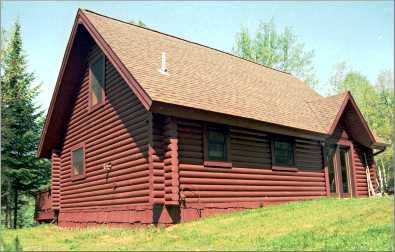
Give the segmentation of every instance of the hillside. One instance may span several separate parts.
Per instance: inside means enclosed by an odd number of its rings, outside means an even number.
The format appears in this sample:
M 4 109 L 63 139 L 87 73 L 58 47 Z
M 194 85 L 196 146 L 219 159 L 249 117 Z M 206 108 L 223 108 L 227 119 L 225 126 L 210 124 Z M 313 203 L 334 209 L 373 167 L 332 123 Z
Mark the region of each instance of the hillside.
M 198 221 L 173 226 L 169 228 L 159 228 L 153 227 L 142 229 L 98 228 L 77 230 L 78 229 L 61 229 L 53 225 L 44 225 L 18 230 L 2 230 L 3 237 L 7 250 L 13 243 L 17 235 L 24 250 L 44 250 L 48 251 L 59 250 L 185 250 L 381 250 L 394 250 L 393 241 L 393 196 L 384 198 L 358 199 L 326 199 L 292 203 L 264 208 L 254 209 L 227 215 L 213 217 Z

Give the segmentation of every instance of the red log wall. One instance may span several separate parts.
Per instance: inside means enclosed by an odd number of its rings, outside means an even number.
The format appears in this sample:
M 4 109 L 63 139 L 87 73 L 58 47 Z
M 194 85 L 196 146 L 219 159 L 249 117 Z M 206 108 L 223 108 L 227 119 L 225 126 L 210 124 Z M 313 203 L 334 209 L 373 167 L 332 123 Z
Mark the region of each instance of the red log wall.
M 343 142 L 350 146 L 351 154 L 352 174 L 352 178 L 354 178 L 352 182 L 353 186 L 353 190 L 356 189 L 353 195 L 359 197 L 368 197 L 368 192 L 367 179 L 365 170 L 367 165 L 369 166 L 369 169 L 373 186 L 377 192 L 377 183 L 376 170 L 375 163 L 372 150 L 365 147 L 360 144 L 353 139 L 346 129 L 345 125 L 341 121 L 338 126 L 337 126 L 333 135 L 327 142 L 339 144 Z M 366 160 L 364 159 L 366 154 Z
M 148 216 L 152 216 L 152 210 L 149 206 L 150 196 L 150 175 L 148 156 L 151 114 L 146 110 L 112 65 L 106 59 L 106 88 L 106 98 L 103 105 L 90 110 L 89 105 L 89 70 L 88 65 L 101 51 L 95 45 L 90 51 L 84 75 L 79 89 L 76 95 L 71 116 L 68 122 L 61 149 L 60 158 L 60 204 L 59 225 L 64 226 L 73 226 L 83 222 L 98 223 L 105 221 L 117 222 L 121 220 L 133 223 L 143 223 L 147 217 L 141 217 L 141 211 Z M 71 148 L 81 143 L 85 144 L 85 161 L 86 177 L 79 180 L 73 180 L 71 176 Z M 130 208 L 135 210 L 127 212 L 116 207 Z M 112 166 L 109 170 L 104 169 L 105 164 Z
M 372 150 L 366 148 L 354 142 L 354 154 L 353 152 L 354 160 L 354 170 L 356 177 L 356 188 L 357 196 L 363 196 L 368 197 L 368 190 L 366 174 L 365 169 L 368 164 L 372 183 L 375 190 L 377 193 L 377 185 L 376 168 Z M 367 163 L 365 162 L 364 153 L 366 154 L 366 159 Z
M 203 132 L 204 126 L 203 122 L 181 119 L 177 119 L 178 137 L 179 163 L 180 198 L 183 204 L 181 221 L 198 218 L 215 212 L 219 213 L 253 207 L 257 207 L 271 203 L 275 203 L 298 200 L 315 199 L 326 195 L 325 177 L 322 160 L 321 146 L 319 142 L 299 138 L 295 139 L 295 165 L 296 171 L 284 171 L 272 169 L 270 140 L 269 135 L 263 132 L 230 127 L 230 166 L 225 167 L 211 166 L 204 162 Z
M 51 191 L 49 190 L 45 190 L 47 191 L 40 192 L 36 194 L 35 205 L 35 220 L 40 223 L 43 222 L 49 222 L 53 220 L 54 216 L 54 212 L 52 207 L 51 196 Z
M 106 59 L 106 99 L 103 105 L 91 110 L 89 106 L 89 73 L 88 64 L 101 52 L 95 45 L 90 51 L 83 78 L 75 99 L 72 112 L 64 136 L 60 153 L 54 152 L 52 156 L 53 207 L 60 210 L 58 222 L 61 226 L 80 226 L 106 224 L 127 226 L 131 225 L 161 223 L 167 224 L 190 220 L 210 215 L 289 201 L 315 199 L 327 195 L 327 176 L 323 162 L 322 146 L 318 141 L 299 138 L 295 138 L 295 165 L 284 171 L 272 166 L 271 139 L 270 134 L 260 131 L 230 126 L 230 161 L 225 165 L 208 163 L 204 159 L 204 122 L 164 116 L 148 112 L 111 64 Z M 366 179 L 361 151 L 367 152 L 374 186 L 376 182 L 372 153 L 355 143 L 353 157 L 358 196 L 367 195 Z M 83 143 L 85 147 L 85 161 L 86 177 L 76 180 L 71 177 L 71 148 Z M 111 165 L 109 170 L 104 169 L 104 165 Z
M 51 168 L 52 173 L 51 182 L 51 193 L 52 207 L 54 210 L 58 210 L 60 205 L 60 167 L 61 159 L 59 153 L 59 151 L 55 150 L 53 151 L 52 152 L 51 163 L 52 167 Z

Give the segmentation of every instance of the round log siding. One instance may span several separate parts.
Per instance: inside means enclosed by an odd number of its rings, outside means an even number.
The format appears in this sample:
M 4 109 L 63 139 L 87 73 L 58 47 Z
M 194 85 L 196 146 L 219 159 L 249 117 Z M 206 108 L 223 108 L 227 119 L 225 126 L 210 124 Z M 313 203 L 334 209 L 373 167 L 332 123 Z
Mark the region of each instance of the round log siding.
M 52 159 L 53 173 L 54 206 L 60 205 L 59 224 L 63 226 L 78 226 L 90 224 L 118 222 L 134 223 L 152 223 L 152 207 L 149 207 L 150 195 L 150 173 L 148 160 L 150 125 L 150 114 L 144 107 L 119 75 L 113 66 L 106 59 L 105 70 L 105 88 L 106 94 L 104 104 L 92 109 L 89 106 L 89 62 L 100 54 L 100 49 L 95 45 L 89 53 L 88 62 L 75 101 L 66 129 L 59 158 L 53 155 Z M 81 143 L 85 144 L 85 167 L 86 177 L 78 181 L 71 178 L 71 148 Z M 139 210 L 116 210 L 117 206 L 130 206 L 147 205 Z M 159 168 L 154 174 L 160 178 L 155 182 L 163 183 L 162 175 L 163 171 Z M 161 197 L 161 191 L 159 187 L 154 197 Z M 104 169 L 105 164 L 109 165 L 110 169 Z M 142 214 L 130 215 L 134 211 Z
M 267 202 L 277 202 L 310 199 L 326 196 L 325 177 L 322 161 L 321 146 L 319 142 L 302 139 L 295 139 L 295 167 L 298 171 L 277 171 L 272 169 L 272 162 L 270 142 L 270 136 L 266 133 L 252 130 L 230 127 L 230 159 L 231 167 L 218 167 L 208 166 L 204 164 L 203 134 L 204 124 L 200 122 L 182 119 L 177 119 L 178 135 L 180 196 L 188 209 L 188 203 L 204 203 L 259 202 L 263 204 Z

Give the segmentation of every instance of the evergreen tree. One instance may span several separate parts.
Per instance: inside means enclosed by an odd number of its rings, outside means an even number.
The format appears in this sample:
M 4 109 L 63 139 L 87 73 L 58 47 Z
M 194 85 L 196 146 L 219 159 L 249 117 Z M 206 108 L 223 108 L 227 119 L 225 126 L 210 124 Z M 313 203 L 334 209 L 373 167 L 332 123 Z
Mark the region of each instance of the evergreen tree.
M 6 218 L 5 222 L 6 226 L 16 228 L 21 221 L 18 221 L 18 211 L 23 203 L 21 195 L 33 196 L 38 189 L 43 184 L 48 183 L 50 175 L 48 162 L 35 158 L 36 150 L 39 140 L 41 130 L 39 121 L 43 114 L 34 103 L 34 99 L 38 93 L 39 86 L 33 86 L 34 74 L 28 72 L 26 58 L 24 54 L 22 46 L 21 27 L 19 22 L 15 22 L 14 28 L 12 32 L 2 57 L 1 77 L 1 118 L 2 122 L 1 143 L 1 155 L 2 168 L 1 172 L 2 184 L 2 201 L 4 208 Z

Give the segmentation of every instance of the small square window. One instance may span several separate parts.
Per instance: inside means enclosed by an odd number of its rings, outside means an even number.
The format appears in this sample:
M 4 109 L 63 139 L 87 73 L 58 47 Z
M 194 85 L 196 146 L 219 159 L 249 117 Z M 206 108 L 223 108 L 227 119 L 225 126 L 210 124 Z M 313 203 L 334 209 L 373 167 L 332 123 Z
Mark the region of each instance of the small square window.
M 208 160 L 215 161 L 228 161 L 227 140 L 228 130 L 224 127 L 214 126 L 208 126 L 207 129 L 207 156 Z
M 290 166 L 294 165 L 294 144 L 292 139 L 282 138 L 274 138 L 274 142 L 273 151 L 274 156 L 273 160 L 275 165 L 286 166 Z
M 72 175 L 75 176 L 80 176 L 84 175 L 84 168 L 85 170 L 84 163 L 84 151 L 83 146 L 72 151 Z
M 100 104 L 104 102 L 105 92 L 104 94 L 105 82 L 105 56 L 101 56 L 93 62 L 90 66 L 90 106 L 92 107 L 96 105 Z

